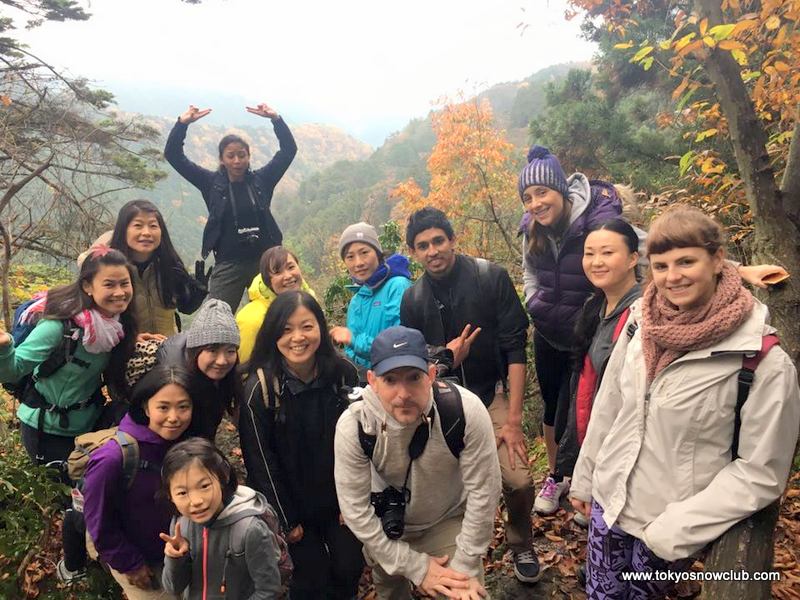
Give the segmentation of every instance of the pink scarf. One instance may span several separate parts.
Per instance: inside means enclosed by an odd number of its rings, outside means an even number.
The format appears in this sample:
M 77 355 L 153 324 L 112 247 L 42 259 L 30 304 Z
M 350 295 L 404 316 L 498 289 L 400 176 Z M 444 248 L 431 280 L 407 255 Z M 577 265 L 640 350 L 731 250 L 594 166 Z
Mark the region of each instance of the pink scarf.
M 73 317 L 74 322 L 83 329 L 82 345 L 87 352 L 93 354 L 99 354 L 111 351 L 124 337 L 124 330 L 118 315 L 111 317 L 104 316 L 97 310 L 93 308 L 84 310 Z
M 751 293 L 744 288 L 735 267 L 726 262 L 713 297 L 705 305 L 685 311 L 679 310 L 657 293 L 655 285 L 650 282 L 643 295 L 642 343 L 647 371 L 647 385 L 653 381 L 659 372 L 686 352 L 707 348 L 727 337 L 747 319 L 754 307 L 754 299 Z

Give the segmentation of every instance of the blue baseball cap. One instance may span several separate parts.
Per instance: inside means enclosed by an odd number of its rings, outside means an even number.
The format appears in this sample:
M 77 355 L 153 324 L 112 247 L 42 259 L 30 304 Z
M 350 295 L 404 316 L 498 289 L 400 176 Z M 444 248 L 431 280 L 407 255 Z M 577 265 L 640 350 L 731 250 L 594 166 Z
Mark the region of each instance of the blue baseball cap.
M 372 370 L 376 375 L 380 376 L 392 370 L 403 367 L 412 367 L 428 372 L 428 352 L 426 342 L 420 331 L 402 326 L 395 326 L 382 331 L 373 341 L 370 354 Z

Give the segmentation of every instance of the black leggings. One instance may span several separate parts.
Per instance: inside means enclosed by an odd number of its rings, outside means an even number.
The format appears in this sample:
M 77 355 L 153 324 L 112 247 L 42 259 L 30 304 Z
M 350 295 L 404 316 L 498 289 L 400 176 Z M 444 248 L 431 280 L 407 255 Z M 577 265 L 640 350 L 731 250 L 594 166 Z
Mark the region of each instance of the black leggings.
M 324 523 L 303 523 L 304 534 L 301 541 L 288 545 L 294 566 L 290 590 L 290 600 L 345 600 L 356 596 L 364 562 L 361 544 L 346 526 L 340 525 L 338 518 Z
M 571 372 L 572 354 L 568 351 L 559 350 L 555 348 L 538 332 L 534 332 L 533 341 L 535 367 L 544 405 L 543 420 L 544 425 L 555 427 L 556 441 L 558 442 L 566 426 L 569 407 L 569 387 Z

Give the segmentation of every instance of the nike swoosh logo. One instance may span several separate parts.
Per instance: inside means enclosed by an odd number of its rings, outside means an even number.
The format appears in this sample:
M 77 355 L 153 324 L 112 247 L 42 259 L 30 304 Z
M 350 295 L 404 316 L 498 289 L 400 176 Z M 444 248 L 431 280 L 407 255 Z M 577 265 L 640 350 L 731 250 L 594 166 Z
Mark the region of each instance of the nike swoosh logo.
M 393 344 L 393 348 L 396 349 L 401 347 L 407 345 L 408 342 L 404 342 L 397 344 Z

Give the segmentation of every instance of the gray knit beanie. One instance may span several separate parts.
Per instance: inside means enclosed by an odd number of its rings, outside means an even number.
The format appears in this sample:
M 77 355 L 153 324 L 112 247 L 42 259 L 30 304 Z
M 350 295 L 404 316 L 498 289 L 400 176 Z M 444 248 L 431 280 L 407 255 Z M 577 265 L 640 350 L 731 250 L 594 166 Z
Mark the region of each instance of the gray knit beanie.
M 187 333 L 186 348 L 195 348 L 215 344 L 231 344 L 238 347 L 240 343 L 240 333 L 232 312 L 230 306 L 224 301 L 212 298 L 205 301 L 196 314 Z
M 544 186 L 559 192 L 566 199 L 568 198 L 569 188 L 566 177 L 556 156 L 552 155 L 546 147 L 535 145 L 529 150 L 527 157 L 528 163 L 522 170 L 519 177 L 518 188 L 520 198 L 522 198 L 524 190 L 531 186 L 537 185 Z
M 359 242 L 367 244 L 373 247 L 380 258 L 383 252 L 377 233 L 374 227 L 364 222 L 349 225 L 342 234 L 339 241 L 339 252 L 342 259 L 348 245 L 354 242 Z

